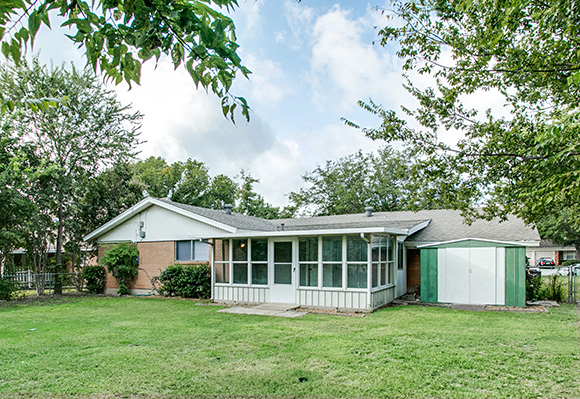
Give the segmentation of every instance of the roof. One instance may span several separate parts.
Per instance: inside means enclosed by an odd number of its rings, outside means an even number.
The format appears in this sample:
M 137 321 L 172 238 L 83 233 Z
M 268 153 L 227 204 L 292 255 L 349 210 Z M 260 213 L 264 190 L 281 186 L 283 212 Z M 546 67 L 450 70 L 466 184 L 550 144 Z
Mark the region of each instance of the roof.
M 540 237 L 536 229 L 526 224 L 520 219 L 514 216 L 509 216 L 507 220 L 502 222 L 498 219 L 494 219 L 490 221 L 478 219 L 471 224 L 466 224 L 460 211 L 454 210 L 427 210 L 415 212 L 390 212 L 390 218 L 403 218 L 408 217 L 413 214 L 418 218 L 424 218 L 432 220 L 428 229 L 424 229 L 408 237 L 407 241 L 420 243 L 437 242 L 443 242 L 462 239 L 469 237 L 486 240 L 503 241 L 534 242 L 539 243 Z
M 269 221 L 261 218 L 235 213 L 228 214 L 223 210 L 219 210 L 211 209 L 188 205 L 172 201 L 168 199 L 157 199 L 157 200 L 167 204 L 184 210 L 197 215 L 203 216 L 216 222 L 222 223 L 237 229 L 245 230 L 276 231 L 276 226 Z
M 366 213 L 289 219 L 267 220 L 261 218 L 234 213 L 229 214 L 222 210 L 217 210 L 182 204 L 171 200 L 148 197 L 85 237 L 86 241 L 93 240 L 118 226 L 139 212 L 151 206 L 156 205 L 188 217 L 216 227 L 223 231 L 220 237 L 245 236 L 268 236 L 285 235 L 289 232 L 299 235 L 313 234 L 386 233 L 408 236 L 407 241 L 415 243 L 424 243 L 443 242 L 463 239 L 470 237 L 477 239 L 513 242 L 539 242 L 540 238 L 536 230 L 526 225 L 517 217 L 509 217 L 506 222 L 477 220 L 470 225 L 465 223 L 460 211 L 452 210 L 441 210 L 385 212 L 377 212 L 368 217 Z M 215 235 L 207 238 L 219 238 Z

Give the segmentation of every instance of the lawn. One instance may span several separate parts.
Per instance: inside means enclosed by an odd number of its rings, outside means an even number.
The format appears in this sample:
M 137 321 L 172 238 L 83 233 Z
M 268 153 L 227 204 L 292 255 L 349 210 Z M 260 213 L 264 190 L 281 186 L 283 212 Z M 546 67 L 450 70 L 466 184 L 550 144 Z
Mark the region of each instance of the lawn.
M 361 318 L 311 314 L 299 319 L 290 319 L 217 313 L 218 306 L 197 306 L 195 301 L 143 298 L 96 298 L 86 297 L 33 305 L 0 305 L 0 397 L 18 393 L 57 393 L 87 395 L 91 393 L 131 393 L 154 394 L 379 396 L 418 397 L 578 397 L 580 373 L 578 318 L 575 306 L 565 305 L 548 313 L 531 314 L 457 311 L 448 309 L 411 306 L 387 308 Z

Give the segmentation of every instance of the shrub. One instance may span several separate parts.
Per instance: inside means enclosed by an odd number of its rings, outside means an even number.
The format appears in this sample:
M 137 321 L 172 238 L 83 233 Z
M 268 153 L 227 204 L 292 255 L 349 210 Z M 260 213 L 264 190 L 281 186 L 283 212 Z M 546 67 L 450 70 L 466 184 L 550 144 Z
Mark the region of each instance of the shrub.
M 545 299 L 561 302 L 565 300 L 566 294 L 563 284 L 559 280 L 557 275 L 554 275 L 549 278 L 549 282 L 544 289 L 541 295 Z
M 0 300 L 9 300 L 15 297 L 20 289 L 18 285 L 10 278 L 0 277 Z
M 211 294 L 211 281 L 210 268 L 208 264 L 194 265 L 185 265 L 175 264 L 170 266 L 162 272 L 160 276 L 156 277 L 152 281 L 154 285 L 161 284 L 158 290 L 160 294 L 167 296 L 177 296 L 189 298 L 209 298 Z
M 534 301 L 539 300 L 542 286 L 542 281 L 541 276 L 536 276 L 538 277 L 534 277 L 526 279 L 526 300 L 530 301 Z
M 561 266 L 568 266 L 578 264 L 580 263 L 580 260 L 566 260 L 561 263 Z
M 100 261 L 119 283 L 118 295 L 127 295 L 131 293 L 128 287 L 133 280 L 138 276 L 139 254 L 136 245 L 131 243 L 121 243 L 106 250 Z
M 86 282 L 86 286 L 88 293 L 93 294 L 101 294 L 105 291 L 106 283 L 106 271 L 104 267 L 96 265 L 94 266 L 85 266 L 82 271 L 82 277 Z

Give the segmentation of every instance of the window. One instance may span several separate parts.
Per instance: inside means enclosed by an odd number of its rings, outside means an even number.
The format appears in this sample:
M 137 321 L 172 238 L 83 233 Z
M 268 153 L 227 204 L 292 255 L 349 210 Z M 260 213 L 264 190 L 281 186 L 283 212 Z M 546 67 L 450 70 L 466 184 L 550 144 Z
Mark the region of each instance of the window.
M 209 253 L 210 247 L 207 243 L 199 241 L 177 241 L 175 244 L 175 261 L 209 261 Z
M 368 255 L 368 243 L 358 236 L 347 236 L 347 288 L 367 288 L 367 271 L 368 267 L 367 263 Z
M 322 244 L 323 282 L 323 287 L 342 287 L 342 236 L 337 237 L 322 237 Z
M 299 257 L 300 279 L 300 286 L 310 287 L 314 287 L 318 286 L 318 237 L 304 237 L 299 239 Z
M 216 239 L 214 242 L 214 249 L 215 271 L 214 269 L 216 283 L 229 283 L 230 257 L 229 249 L 230 247 L 230 243 L 229 239 L 224 240 L 222 239 Z
M 267 239 L 251 239 L 251 266 L 252 284 L 259 285 L 268 285 L 268 252 L 268 244 Z
M 399 270 L 403 270 L 404 268 L 404 261 L 403 257 L 404 251 L 404 244 L 402 243 L 397 243 L 398 251 L 397 263 L 397 267 Z
M 373 235 L 371 240 L 372 254 L 372 287 L 375 288 L 381 286 L 385 286 L 388 284 L 392 284 L 392 271 L 394 266 L 395 254 L 394 240 L 393 237 L 381 236 Z
M 232 239 L 233 257 L 233 284 L 248 284 L 248 239 Z

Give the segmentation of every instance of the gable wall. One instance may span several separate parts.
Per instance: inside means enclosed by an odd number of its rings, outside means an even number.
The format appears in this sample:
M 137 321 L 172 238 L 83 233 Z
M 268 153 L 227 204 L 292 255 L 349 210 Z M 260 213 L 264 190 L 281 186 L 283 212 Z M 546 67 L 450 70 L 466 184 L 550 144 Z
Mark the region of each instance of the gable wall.
M 194 220 L 182 215 L 154 205 L 137 214 L 112 230 L 100 236 L 98 242 L 116 242 L 127 241 L 140 242 L 163 241 L 170 241 L 192 239 L 203 237 L 214 234 L 219 234 L 225 232 L 223 230 L 199 221 Z M 140 221 L 144 223 L 143 229 L 146 233 L 146 237 L 142 240 L 139 236 L 139 229 Z

